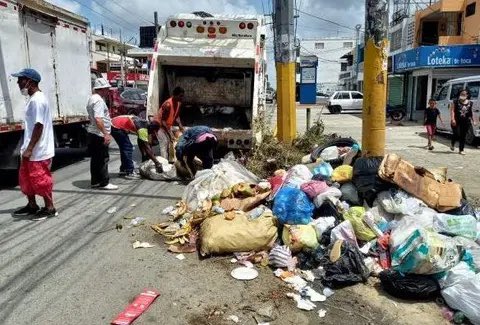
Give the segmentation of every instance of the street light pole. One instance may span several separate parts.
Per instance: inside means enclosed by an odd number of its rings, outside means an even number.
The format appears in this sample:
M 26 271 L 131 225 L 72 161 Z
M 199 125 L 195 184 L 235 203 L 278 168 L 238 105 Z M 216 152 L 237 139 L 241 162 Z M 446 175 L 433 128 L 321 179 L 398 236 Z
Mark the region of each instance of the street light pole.
M 273 0 L 275 9 L 274 14 L 275 42 L 275 54 L 277 81 L 277 128 L 279 140 L 286 143 L 290 143 L 296 138 L 296 122 L 295 93 L 296 89 L 295 84 L 295 55 L 294 46 L 295 42 L 294 29 L 294 0 Z
M 368 156 L 383 156 L 385 149 L 385 130 L 386 108 L 387 75 L 388 57 L 388 4 L 389 0 L 366 0 L 365 40 L 364 87 L 364 91 L 362 137 L 363 152 Z

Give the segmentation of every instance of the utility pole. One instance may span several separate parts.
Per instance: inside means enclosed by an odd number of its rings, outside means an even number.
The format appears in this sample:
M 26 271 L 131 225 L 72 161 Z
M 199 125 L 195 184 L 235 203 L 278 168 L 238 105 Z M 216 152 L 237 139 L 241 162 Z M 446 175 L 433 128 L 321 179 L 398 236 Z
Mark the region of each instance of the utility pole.
M 385 130 L 386 108 L 387 75 L 388 57 L 388 18 L 389 10 L 388 6 L 389 0 L 366 0 L 365 38 L 364 87 L 364 91 L 362 137 L 363 152 L 368 156 L 383 156 L 385 149 Z
M 275 54 L 277 82 L 277 131 L 279 140 L 286 143 L 290 143 L 296 138 L 296 100 L 295 73 L 296 67 L 294 46 L 295 42 L 294 37 L 294 0 L 273 0 L 274 4 Z
M 154 18 L 155 32 L 155 36 L 156 38 L 156 33 L 157 35 L 159 29 L 158 20 L 158 13 L 156 10 L 154 13 Z
M 121 57 L 120 61 L 121 75 L 122 86 L 125 87 L 126 85 L 125 79 L 124 62 L 124 51 L 125 47 L 123 42 L 122 39 L 122 31 L 120 28 L 120 42 L 122 46 L 121 45 L 120 52 Z
M 355 60 L 355 87 L 354 91 L 355 90 L 359 91 L 358 86 L 359 65 L 360 49 L 360 31 L 362 26 L 359 24 L 355 26 L 356 32 L 356 41 Z

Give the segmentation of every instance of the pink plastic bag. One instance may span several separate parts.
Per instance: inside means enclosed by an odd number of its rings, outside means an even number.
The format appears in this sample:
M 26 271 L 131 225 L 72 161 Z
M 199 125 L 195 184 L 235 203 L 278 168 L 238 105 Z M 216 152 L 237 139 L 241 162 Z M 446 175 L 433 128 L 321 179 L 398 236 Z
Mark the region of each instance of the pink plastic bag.
M 309 198 L 313 199 L 319 195 L 320 194 L 324 192 L 328 189 L 328 185 L 323 181 L 309 181 L 301 186 L 301 190 L 306 193 Z

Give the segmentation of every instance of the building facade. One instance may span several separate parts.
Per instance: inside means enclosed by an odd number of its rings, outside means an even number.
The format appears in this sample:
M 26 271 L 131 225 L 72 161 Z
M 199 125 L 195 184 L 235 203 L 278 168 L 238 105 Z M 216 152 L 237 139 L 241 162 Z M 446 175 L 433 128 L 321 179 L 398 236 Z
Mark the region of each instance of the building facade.
M 480 47 L 479 43 L 480 29 L 480 8 L 476 9 L 476 0 L 440 0 L 400 22 L 390 30 L 391 50 L 391 63 L 389 73 L 389 103 L 397 104 L 401 103 L 407 107 L 407 112 L 410 119 L 418 120 L 422 118 L 429 99 L 435 95 L 445 82 L 451 79 L 475 75 L 480 75 Z
M 353 50 L 355 46 L 355 38 L 320 38 L 316 39 L 305 39 L 301 41 L 301 54 L 310 55 L 314 55 L 318 57 L 317 77 L 317 91 L 328 94 L 345 87 L 342 83 L 339 82 L 339 77 L 342 72 L 342 63 L 346 68 L 347 61 L 340 58 Z

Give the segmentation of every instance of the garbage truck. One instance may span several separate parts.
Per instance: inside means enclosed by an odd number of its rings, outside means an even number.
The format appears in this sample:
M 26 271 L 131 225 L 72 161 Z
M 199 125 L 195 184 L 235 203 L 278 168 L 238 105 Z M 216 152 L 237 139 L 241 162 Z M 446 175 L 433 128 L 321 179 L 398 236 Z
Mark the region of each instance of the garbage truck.
M 147 111 L 149 116 L 155 116 L 163 102 L 171 96 L 174 88 L 179 87 L 185 89 L 185 98 L 181 108 L 180 119 L 185 126 L 204 125 L 211 127 L 219 140 L 219 146 L 228 149 L 251 149 L 255 143 L 261 142 L 263 117 L 265 112 L 266 66 L 265 25 L 263 17 L 253 16 L 242 16 L 179 14 L 168 18 L 158 34 L 151 63 L 147 102 Z
M 86 148 L 86 131 L 85 127 L 88 122 L 86 104 L 91 93 L 90 57 L 89 46 L 90 37 L 89 24 L 87 19 L 41 0 L 0 0 L 0 170 L 18 169 L 20 149 L 23 139 L 23 128 L 24 110 L 27 99 L 20 94 L 16 79 L 9 75 L 27 67 L 36 69 L 41 75 L 40 89 L 46 94 L 53 113 L 53 122 L 56 148 Z

